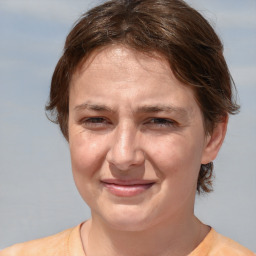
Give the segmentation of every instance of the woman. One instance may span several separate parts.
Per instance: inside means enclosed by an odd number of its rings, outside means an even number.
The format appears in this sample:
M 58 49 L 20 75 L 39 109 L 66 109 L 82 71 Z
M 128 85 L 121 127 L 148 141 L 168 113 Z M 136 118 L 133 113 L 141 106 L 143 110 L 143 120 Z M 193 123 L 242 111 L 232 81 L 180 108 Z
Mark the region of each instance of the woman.
M 82 197 L 91 209 L 92 218 L 78 226 L 53 236 L 13 246 L 2 251 L 0 255 L 98 255 L 102 256 L 115 255 L 191 255 L 254 255 L 248 249 L 219 234 L 212 228 L 199 221 L 194 214 L 195 192 L 211 192 L 212 161 L 216 158 L 225 136 L 229 114 L 235 114 L 240 107 L 232 100 L 232 81 L 224 58 L 221 42 L 208 22 L 196 11 L 180 0 L 113 0 L 97 7 L 82 16 L 67 37 L 63 54 L 56 67 L 52 79 L 50 98 L 46 110 L 56 114 L 56 120 L 70 147 L 73 174 L 76 185 Z

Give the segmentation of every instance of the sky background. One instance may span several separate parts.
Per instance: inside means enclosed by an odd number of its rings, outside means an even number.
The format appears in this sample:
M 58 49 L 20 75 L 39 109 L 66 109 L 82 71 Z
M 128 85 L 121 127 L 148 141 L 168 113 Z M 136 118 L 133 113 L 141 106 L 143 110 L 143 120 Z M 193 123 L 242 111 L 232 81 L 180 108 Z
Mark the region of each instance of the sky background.
M 68 146 L 57 126 L 48 121 L 45 115 L 44 106 L 47 101 L 52 72 L 61 54 L 65 38 L 75 20 L 84 12 L 101 1 L 59 0 L 26 0 L 0 0 L 0 160 L 0 249 L 15 243 L 50 235 L 78 224 L 90 216 L 90 212 L 76 190 L 71 173 Z M 197 198 L 195 211 L 198 217 L 221 233 L 256 251 L 255 235 L 256 225 L 256 169 L 255 165 L 256 151 L 256 0 L 188 0 L 190 4 L 202 13 L 213 25 L 224 44 L 224 53 L 237 87 L 241 106 L 241 114 L 231 117 L 227 136 L 222 149 L 215 163 L 215 191 L 209 195 Z

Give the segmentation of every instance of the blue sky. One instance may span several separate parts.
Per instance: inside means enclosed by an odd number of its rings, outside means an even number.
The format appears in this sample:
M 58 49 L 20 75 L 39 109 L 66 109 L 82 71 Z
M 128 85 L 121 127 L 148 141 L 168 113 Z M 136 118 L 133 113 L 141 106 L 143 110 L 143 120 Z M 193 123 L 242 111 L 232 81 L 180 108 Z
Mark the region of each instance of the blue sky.
M 56 63 L 61 54 L 65 38 L 73 23 L 83 11 L 95 5 L 101 1 L 59 0 L 48 1 L 36 0 L 0 0 L 0 7 L 0 115 L 1 119 L 0 132 L 0 240 L 4 243 L 0 248 L 21 240 L 25 240 L 49 234 L 75 224 L 90 214 L 73 186 L 69 160 L 68 145 L 62 137 L 57 126 L 49 122 L 45 116 L 44 107 L 48 97 L 51 76 Z M 215 192 L 211 195 L 198 201 L 197 211 L 199 216 L 207 222 L 218 227 L 223 233 L 230 236 L 234 239 L 239 240 L 252 249 L 256 251 L 252 236 L 255 232 L 256 226 L 255 216 L 256 212 L 256 169 L 255 165 L 256 145 L 256 34 L 256 0 L 224 0 L 189 0 L 188 2 L 210 20 L 224 43 L 225 55 L 238 90 L 241 107 L 241 113 L 237 116 L 231 118 L 227 137 L 220 155 L 216 162 L 216 181 Z M 7 237 L 3 234 L 8 230 L 13 231 L 14 235 Z M 227 219 L 230 215 L 234 216 L 230 224 Z M 220 218 L 221 213 L 227 217 Z

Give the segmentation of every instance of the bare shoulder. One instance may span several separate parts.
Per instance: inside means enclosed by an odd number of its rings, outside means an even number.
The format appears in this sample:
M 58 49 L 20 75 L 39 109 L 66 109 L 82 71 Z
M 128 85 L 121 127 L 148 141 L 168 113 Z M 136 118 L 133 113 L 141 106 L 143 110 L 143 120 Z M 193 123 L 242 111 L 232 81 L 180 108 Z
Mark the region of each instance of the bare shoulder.
M 0 256 L 30 256 L 34 255 L 41 256 L 60 255 L 64 256 L 68 255 L 68 242 L 70 234 L 73 229 L 73 228 L 66 230 L 54 235 L 47 237 L 30 241 L 13 245 L 1 251 L 0 252 Z

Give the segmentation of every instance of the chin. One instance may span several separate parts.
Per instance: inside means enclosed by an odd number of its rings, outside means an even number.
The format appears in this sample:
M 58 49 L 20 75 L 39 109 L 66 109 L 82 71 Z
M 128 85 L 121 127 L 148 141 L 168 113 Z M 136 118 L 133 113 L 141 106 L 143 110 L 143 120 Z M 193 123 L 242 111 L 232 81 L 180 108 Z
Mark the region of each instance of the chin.
M 106 214 L 102 213 L 101 218 L 105 223 L 107 225 L 114 229 L 122 231 L 142 231 L 148 229 L 153 223 L 151 214 L 144 211 L 136 206 L 126 205 L 120 205 L 122 206 L 115 207 L 113 208 L 118 208 L 115 210 L 113 209 Z

